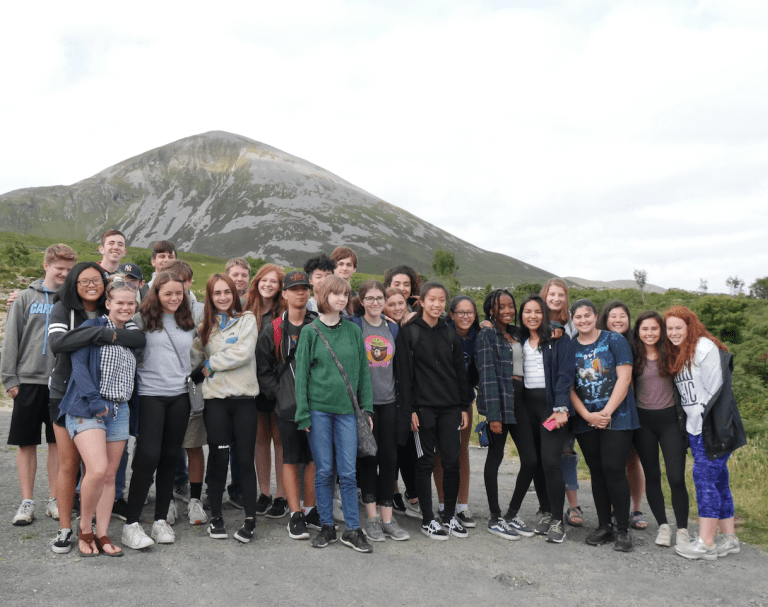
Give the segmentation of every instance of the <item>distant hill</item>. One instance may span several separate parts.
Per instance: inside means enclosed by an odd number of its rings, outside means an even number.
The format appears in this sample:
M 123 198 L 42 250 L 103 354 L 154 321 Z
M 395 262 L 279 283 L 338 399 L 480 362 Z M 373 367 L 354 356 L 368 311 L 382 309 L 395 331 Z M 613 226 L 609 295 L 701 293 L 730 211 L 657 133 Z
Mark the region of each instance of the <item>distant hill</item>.
M 574 277 L 565 277 L 564 279 L 577 285 L 588 288 L 603 289 L 632 289 L 639 290 L 637 283 L 633 280 L 597 281 Z M 667 289 L 653 284 L 647 283 L 644 289 L 646 293 L 664 293 Z
M 452 251 L 460 267 L 459 280 L 467 286 L 502 285 L 545 281 L 554 274 L 513 258 L 481 249 L 371 194 L 316 165 L 262 143 L 234 134 L 216 131 L 188 137 L 125 160 L 71 186 L 27 188 L 0 195 L 0 219 L 5 230 L 40 236 L 95 240 L 103 230 L 113 226 L 125 232 L 131 246 L 146 247 L 161 239 L 173 240 L 180 250 L 225 257 L 250 255 L 288 266 L 301 266 L 309 256 L 320 251 L 330 253 L 336 245 L 348 245 L 358 253 L 360 271 L 379 274 L 397 264 L 409 264 L 425 275 L 430 273 L 434 249 Z

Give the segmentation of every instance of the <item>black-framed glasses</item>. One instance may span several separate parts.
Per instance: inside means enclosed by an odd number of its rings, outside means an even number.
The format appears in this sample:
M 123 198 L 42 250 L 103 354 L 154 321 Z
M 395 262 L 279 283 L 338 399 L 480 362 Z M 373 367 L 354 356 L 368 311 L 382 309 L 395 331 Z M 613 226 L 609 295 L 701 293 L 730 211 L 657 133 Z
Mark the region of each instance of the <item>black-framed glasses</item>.
M 382 304 L 386 301 L 384 297 L 383 296 L 375 297 L 369 296 L 367 296 L 363 298 L 364 303 L 370 304 L 377 303 Z
M 468 318 L 476 316 L 474 311 L 456 311 L 452 313 L 459 317 L 464 318 Z
M 77 284 L 83 287 L 94 286 L 104 283 L 102 278 L 93 278 L 91 279 L 81 279 L 77 280 Z

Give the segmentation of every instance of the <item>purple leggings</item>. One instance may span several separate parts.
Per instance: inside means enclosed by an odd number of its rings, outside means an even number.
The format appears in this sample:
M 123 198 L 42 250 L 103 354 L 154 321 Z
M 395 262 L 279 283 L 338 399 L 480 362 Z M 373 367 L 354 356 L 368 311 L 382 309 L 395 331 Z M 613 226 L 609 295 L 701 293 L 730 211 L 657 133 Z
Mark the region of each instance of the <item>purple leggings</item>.
M 699 517 L 723 520 L 734 517 L 734 507 L 733 498 L 729 486 L 729 475 L 727 465 L 730 454 L 713 460 L 707 458 L 701 435 L 696 436 L 688 434 L 691 451 L 694 457 L 693 472 L 693 478 L 696 490 Z

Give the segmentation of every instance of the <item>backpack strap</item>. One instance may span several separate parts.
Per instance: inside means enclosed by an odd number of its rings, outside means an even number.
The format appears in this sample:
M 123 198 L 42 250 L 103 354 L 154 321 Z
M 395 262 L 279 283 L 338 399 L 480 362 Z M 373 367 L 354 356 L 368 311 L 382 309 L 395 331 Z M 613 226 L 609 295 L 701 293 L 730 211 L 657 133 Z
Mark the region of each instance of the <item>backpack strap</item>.
M 272 322 L 273 330 L 273 335 L 275 346 L 275 356 L 276 360 L 279 360 L 279 353 L 281 348 L 282 336 L 282 323 L 283 319 L 280 315 L 276 318 Z

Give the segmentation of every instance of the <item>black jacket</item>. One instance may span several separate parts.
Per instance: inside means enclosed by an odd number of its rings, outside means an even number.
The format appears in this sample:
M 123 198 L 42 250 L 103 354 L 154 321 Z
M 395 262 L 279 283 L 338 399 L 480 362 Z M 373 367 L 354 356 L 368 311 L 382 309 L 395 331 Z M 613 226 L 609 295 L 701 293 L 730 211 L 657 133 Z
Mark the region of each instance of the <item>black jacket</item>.
M 295 351 L 289 352 L 290 343 L 288 333 L 283 327 L 288 315 L 286 311 L 281 322 L 281 347 L 278 355 L 275 350 L 274 327 L 272 322 L 263 324 L 256 346 L 257 374 L 260 391 L 267 398 L 276 401 L 275 410 L 276 415 L 288 421 L 295 422 L 296 408 L 295 385 Z M 304 318 L 302 327 L 308 325 L 319 316 L 315 312 L 307 311 Z
M 450 331 L 442 317 L 435 326 L 431 327 L 420 317 L 400 329 L 396 342 L 396 355 L 397 370 L 400 381 L 403 413 L 409 418 L 412 412 L 421 407 L 432 407 L 439 408 L 458 406 L 467 411 L 472 403 L 469 389 L 461 339 L 455 331 Z
M 733 354 L 720 349 L 720 359 L 723 376 L 723 382 L 720 389 L 705 406 L 703 414 L 702 439 L 708 459 L 712 460 L 726 456 L 746 444 L 746 435 L 732 388 Z M 678 419 L 683 433 L 687 436 L 686 429 L 686 415 L 681 406 L 679 396 L 675 401 L 678 413 Z

